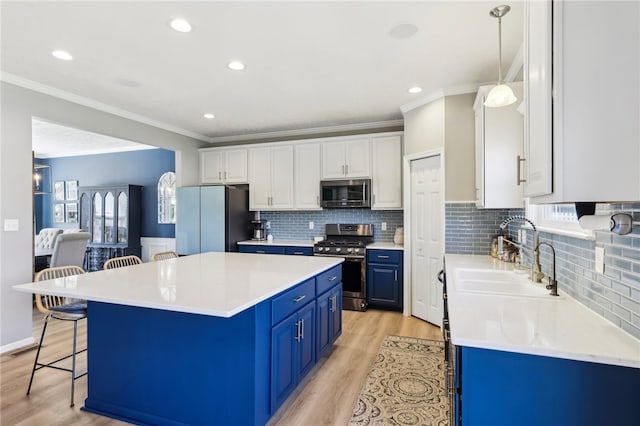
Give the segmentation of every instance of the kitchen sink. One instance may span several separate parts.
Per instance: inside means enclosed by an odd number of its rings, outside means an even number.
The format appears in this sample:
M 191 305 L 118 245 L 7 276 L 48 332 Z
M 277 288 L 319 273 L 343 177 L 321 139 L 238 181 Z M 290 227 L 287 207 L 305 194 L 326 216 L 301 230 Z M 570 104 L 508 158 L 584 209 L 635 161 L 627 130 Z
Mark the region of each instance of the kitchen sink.
M 510 296 L 537 297 L 553 299 L 543 283 L 534 283 L 528 279 L 528 275 L 517 274 L 512 271 L 464 268 L 455 270 L 453 284 L 456 290 L 460 292 L 467 293 Z

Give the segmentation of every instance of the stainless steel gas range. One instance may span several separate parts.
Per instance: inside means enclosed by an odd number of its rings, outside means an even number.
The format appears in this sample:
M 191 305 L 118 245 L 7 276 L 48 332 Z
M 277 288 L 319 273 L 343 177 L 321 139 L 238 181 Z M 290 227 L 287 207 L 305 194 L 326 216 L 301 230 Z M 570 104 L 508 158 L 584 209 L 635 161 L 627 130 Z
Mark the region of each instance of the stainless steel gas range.
M 314 256 L 321 256 L 343 257 L 345 261 L 342 265 L 343 309 L 359 311 L 365 311 L 367 307 L 366 282 L 366 257 L 365 250 L 367 245 L 373 242 L 373 224 L 326 224 L 326 239 L 314 244 Z

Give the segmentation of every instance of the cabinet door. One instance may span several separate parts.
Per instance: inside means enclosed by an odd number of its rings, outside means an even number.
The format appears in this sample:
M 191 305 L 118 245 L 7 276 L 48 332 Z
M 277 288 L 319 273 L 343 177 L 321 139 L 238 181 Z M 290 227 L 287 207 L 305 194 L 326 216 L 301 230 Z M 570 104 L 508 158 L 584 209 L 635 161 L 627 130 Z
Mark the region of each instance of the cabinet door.
M 373 169 L 372 172 L 372 209 L 391 209 L 402 208 L 402 145 L 400 136 L 390 136 L 392 137 L 374 138 L 371 140 Z
M 331 306 L 332 300 L 331 302 L 332 292 L 328 291 L 317 298 L 317 351 L 318 357 L 322 356 L 330 347 L 332 343 L 331 336 L 330 324 L 332 317 Z
M 201 183 L 223 183 L 224 179 L 224 155 L 223 151 L 218 150 L 214 151 L 200 151 L 200 173 L 201 177 L 200 179 Z
M 330 332 L 330 341 L 332 345 L 335 341 L 342 333 L 342 285 L 340 284 L 335 287 L 331 292 L 331 295 L 329 299 L 329 309 L 331 321 Z
M 271 209 L 284 209 L 293 208 L 293 146 L 290 145 L 271 148 Z
M 370 148 L 369 139 L 361 139 L 357 140 L 345 141 L 345 177 L 361 177 L 366 178 L 370 177 Z
M 338 142 L 326 142 L 322 143 L 322 179 L 344 178 L 345 174 L 345 165 L 346 167 L 344 141 L 340 141 Z
M 253 148 L 249 150 L 249 168 L 250 172 L 249 179 L 249 186 L 250 210 L 268 210 L 270 206 L 271 194 L 271 171 L 270 148 Z
M 293 314 L 271 329 L 271 411 L 273 414 L 295 387 L 297 383 L 298 369 L 297 354 L 298 356 L 298 319 L 297 314 Z
M 373 306 L 379 306 L 397 309 L 402 309 L 401 291 L 402 280 L 400 268 L 396 265 L 389 265 L 369 264 L 367 272 L 367 296 L 369 303 Z
M 225 183 L 248 183 L 247 168 L 247 149 L 236 149 L 225 151 L 225 164 L 223 176 Z
M 303 308 L 298 311 L 298 317 L 300 332 L 298 343 L 299 371 L 298 382 L 312 369 L 316 362 L 315 351 L 316 338 L 315 333 L 316 327 L 315 323 L 316 315 L 316 303 L 314 302 L 308 304 Z
M 552 3 L 548 1 L 526 1 L 525 6 L 525 44 L 524 70 L 525 76 L 525 122 L 524 163 L 525 177 L 524 196 L 530 196 L 549 195 L 552 191 L 552 42 Z
M 321 162 L 320 155 L 320 144 L 305 144 L 295 145 L 294 178 L 295 191 L 294 200 L 294 205 L 296 209 L 320 209 L 320 166 Z

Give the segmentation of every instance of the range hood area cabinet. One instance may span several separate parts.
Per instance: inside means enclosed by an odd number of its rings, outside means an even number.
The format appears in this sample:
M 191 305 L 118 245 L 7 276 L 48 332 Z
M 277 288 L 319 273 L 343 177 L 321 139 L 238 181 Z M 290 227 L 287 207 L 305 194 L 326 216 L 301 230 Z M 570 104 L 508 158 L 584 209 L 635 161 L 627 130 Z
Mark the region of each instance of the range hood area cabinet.
M 200 163 L 200 184 L 244 184 L 248 183 L 247 162 L 247 149 L 203 149 L 199 151 Z
M 475 159 L 476 207 L 481 208 L 523 208 L 523 188 L 519 181 L 519 174 L 521 163 L 519 159 L 523 154 L 523 115 L 517 110 L 519 102 L 503 107 L 485 107 L 484 103 L 489 92 L 494 86 L 480 86 L 474 105 L 475 117 Z M 522 82 L 508 84 L 518 99 L 522 99 Z
M 604 2 L 528 1 L 525 7 L 525 48 L 524 63 L 525 119 L 524 168 L 526 181 L 524 195 L 531 198 L 531 203 L 554 203 L 584 201 L 640 201 L 640 55 L 640 2 Z
M 337 140 L 323 143 L 321 148 L 322 152 L 322 179 L 366 178 L 370 177 L 370 143 L 368 137 L 345 140 Z

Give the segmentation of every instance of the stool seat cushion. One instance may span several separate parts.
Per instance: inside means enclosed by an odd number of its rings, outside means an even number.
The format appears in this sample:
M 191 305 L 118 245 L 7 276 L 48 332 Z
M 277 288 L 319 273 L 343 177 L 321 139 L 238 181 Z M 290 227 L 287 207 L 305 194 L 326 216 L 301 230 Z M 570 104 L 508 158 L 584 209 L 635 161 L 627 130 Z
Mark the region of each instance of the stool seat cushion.
M 71 314 L 86 314 L 87 310 L 87 301 L 81 301 L 50 307 L 49 309 L 50 311 Z

